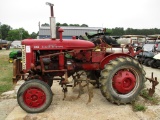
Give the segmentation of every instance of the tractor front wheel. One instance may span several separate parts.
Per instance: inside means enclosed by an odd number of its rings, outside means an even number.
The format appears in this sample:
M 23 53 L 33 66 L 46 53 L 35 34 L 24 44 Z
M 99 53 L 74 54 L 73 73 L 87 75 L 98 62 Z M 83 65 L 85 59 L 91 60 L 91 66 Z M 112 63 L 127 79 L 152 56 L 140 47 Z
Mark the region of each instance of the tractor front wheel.
M 53 96 L 52 92 L 50 88 L 45 82 L 38 80 L 29 80 L 31 81 L 27 81 L 23 84 L 21 86 L 18 91 L 17 95 L 17 99 L 18 103 L 22 109 L 29 113 L 37 113 L 42 112 L 47 109 L 50 105 L 52 101 L 52 96 Z
M 102 95 L 108 100 L 112 102 L 112 103 L 121 104 L 125 104 L 133 102 L 139 94 L 143 87 L 144 87 L 144 83 L 146 80 L 145 76 L 145 72 L 142 67 L 142 65 L 138 63 L 139 62 L 134 59 L 129 57 L 120 57 L 116 59 L 109 62 L 111 63 L 106 64 L 104 70 L 101 71 L 100 83 L 101 85 L 100 87 Z

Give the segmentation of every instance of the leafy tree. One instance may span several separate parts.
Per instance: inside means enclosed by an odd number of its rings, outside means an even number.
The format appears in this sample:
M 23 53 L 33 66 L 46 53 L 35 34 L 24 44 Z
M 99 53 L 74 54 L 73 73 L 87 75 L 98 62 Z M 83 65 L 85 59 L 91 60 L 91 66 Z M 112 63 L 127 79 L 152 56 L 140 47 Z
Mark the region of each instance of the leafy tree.
M 81 25 L 77 24 L 70 24 L 64 23 L 62 24 L 58 22 L 57 21 L 56 26 L 71 26 L 84 27 L 88 27 L 88 25 L 84 24 Z
M 58 23 L 56 23 L 56 26 L 60 26 L 61 25 L 58 21 Z
M 69 24 L 69 26 L 74 26 L 74 24 Z
M 0 34 L 1 34 L 0 38 L 4 39 L 5 41 L 6 37 L 7 39 L 8 33 L 12 28 L 8 25 L 4 24 L 0 26 Z
M 32 39 L 36 39 L 38 34 L 34 32 L 32 32 L 30 36 Z
M 75 24 L 73 25 L 79 27 L 80 25 L 79 24 Z
M 29 33 L 27 33 L 29 32 L 23 29 L 24 28 L 19 28 L 19 30 L 20 40 L 25 39 L 30 37 Z
M 51 26 L 47 23 L 45 23 L 40 26 Z
M 29 38 L 29 34 L 28 31 L 27 31 L 22 28 L 18 28 L 20 29 L 14 29 L 9 31 L 8 34 L 7 40 L 11 41 L 16 40 L 20 40 L 24 39 Z
M 119 36 L 124 35 L 124 29 L 120 27 L 115 27 L 117 28 L 112 28 L 112 32 L 111 35 L 118 35 Z
M 84 24 L 82 24 L 81 27 L 88 27 L 88 25 Z
M 8 33 L 8 35 L 7 40 L 11 41 L 15 40 L 18 40 L 19 38 L 19 30 L 17 29 L 12 29 L 14 30 L 10 30 Z
M 60 25 L 62 26 L 68 26 L 68 24 L 67 23 L 63 23 L 63 24 Z

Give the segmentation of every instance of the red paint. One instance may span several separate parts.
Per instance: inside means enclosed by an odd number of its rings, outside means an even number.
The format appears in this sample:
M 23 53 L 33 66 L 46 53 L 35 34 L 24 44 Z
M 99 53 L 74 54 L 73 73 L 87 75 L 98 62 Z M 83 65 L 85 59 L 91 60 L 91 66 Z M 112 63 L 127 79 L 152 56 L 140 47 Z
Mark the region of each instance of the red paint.
M 82 64 L 82 70 L 98 70 L 99 68 L 99 63 L 86 63 Z
M 29 53 L 26 53 L 26 70 L 29 70 L 31 66 L 32 62 L 34 65 L 34 63 L 33 59 L 34 61 L 33 52 Z
M 64 32 L 62 28 L 60 28 L 58 29 L 60 40 L 61 42 L 62 40 L 62 32 Z
M 100 62 L 105 56 L 106 52 L 102 51 L 93 51 L 92 54 L 92 62 Z
M 63 39 L 63 41 L 61 41 L 58 39 L 59 40 L 55 39 L 57 40 L 47 39 L 26 39 L 22 41 L 22 45 L 30 45 L 32 50 L 64 50 L 68 49 L 66 50 L 79 49 L 86 49 L 93 48 L 95 47 L 94 43 L 93 43 L 89 41 L 84 40 L 80 40 L 76 39 L 78 40 L 68 39 Z
M 113 78 L 113 86 L 115 90 L 122 94 L 126 94 L 132 91 L 135 86 L 136 82 L 136 78 L 135 77 L 131 72 L 123 70 L 120 70 L 120 72 L 119 70 Z
M 95 46 L 92 42 L 83 40 L 71 40 L 73 39 L 67 40 L 69 39 L 61 41 L 60 40 L 44 39 L 26 39 L 22 41 L 22 45 L 30 46 L 30 53 L 25 53 L 26 55 L 26 70 L 23 71 L 26 71 L 30 69 L 30 67 L 31 63 L 35 64 L 35 60 L 34 51 L 39 50 L 61 50 L 59 51 L 66 50 L 72 50 L 87 49 L 94 48 Z M 64 63 L 64 60 L 59 62 L 61 63 L 59 64 Z M 61 55 L 60 58 L 62 60 Z
M 64 54 L 62 53 L 60 54 L 59 55 L 59 67 L 60 71 L 62 69 L 64 69 Z
M 42 89 L 34 87 L 32 87 L 28 88 L 28 89 L 24 91 L 23 98 L 24 103 L 29 107 L 32 108 L 39 108 L 45 103 L 46 99 L 46 95 Z

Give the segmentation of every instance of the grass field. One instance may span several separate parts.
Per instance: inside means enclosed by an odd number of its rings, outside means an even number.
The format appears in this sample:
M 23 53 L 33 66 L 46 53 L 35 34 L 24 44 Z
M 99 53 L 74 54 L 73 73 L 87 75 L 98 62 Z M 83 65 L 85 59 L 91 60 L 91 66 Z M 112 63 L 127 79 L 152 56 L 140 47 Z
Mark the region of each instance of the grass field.
M 13 71 L 12 66 L 13 68 L 13 64 L 8 62 L 10 50 L 11 52 L 13 49 L 8 50 L 2 49 L 4 50 L 0 50 L 0 94 L 6 91 L 13 89 L 12 79 Z

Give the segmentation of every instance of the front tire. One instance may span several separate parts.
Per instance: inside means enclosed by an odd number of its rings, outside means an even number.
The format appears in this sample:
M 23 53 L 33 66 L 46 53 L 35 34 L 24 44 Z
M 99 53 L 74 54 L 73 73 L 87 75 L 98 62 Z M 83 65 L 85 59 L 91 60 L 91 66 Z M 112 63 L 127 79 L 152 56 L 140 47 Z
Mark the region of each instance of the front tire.
M 113 103 L 120 104 L 125 104 L 133 102 L 139 94 L 143 88 L 144 84 L 144 83 L 146 80 L 145 76 L 145 72 L 142 67 L 135 59 L 127 57 L 120 57 L 116 59 L 109 62 L 111 63 L 106 64 L 105 68 L 101 72 L 100 82 L 101 86 L 100 88 L 102 94 L 105 98 Z
M 17 99 L 18 103 L 22 109 L 29 113 L 37 113 L 45 111 L 50 105 L 52 101 L 52 96 L 53 96 L 52 92 L 50 88 L 45 82 L 38 80 L 29 80 L 31 81 L 27 81 L 23 84 L 21 86 L 18 91 L 17 95 Z

